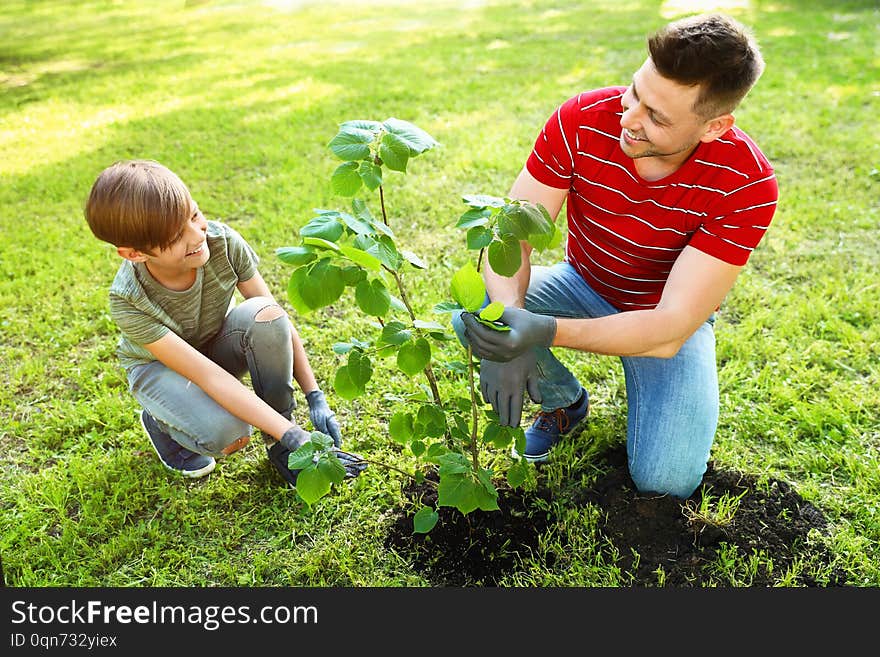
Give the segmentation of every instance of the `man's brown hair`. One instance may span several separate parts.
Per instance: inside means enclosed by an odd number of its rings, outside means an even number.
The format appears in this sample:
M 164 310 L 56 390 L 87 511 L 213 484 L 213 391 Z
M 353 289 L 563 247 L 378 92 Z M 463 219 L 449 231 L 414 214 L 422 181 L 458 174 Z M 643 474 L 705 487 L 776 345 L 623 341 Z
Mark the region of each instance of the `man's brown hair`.
M 149 160 L 128 160 L 117 162 L 103 170 L 93 185 L 85 207 L 85 217 L 94 235 L 98 238 L 119 247 L 131 247 L 139 251 L 149 253 L 155 249 L 165 249 L 176 241 L 193 210 L 193 203 L 188 189 L 176 174 L 157 162 Z
M 742 24 L 723 14 L 711 14 L 688 17 L 672 22 L 648 38 L 648 46 L 653 64 L 662 76 L 687 86 L 700 85 L 700 91 L 693 109 L 695 113 L 705 119 L 732 112 L 758 79 L 763 71 L 764 62 L 754 38 Z

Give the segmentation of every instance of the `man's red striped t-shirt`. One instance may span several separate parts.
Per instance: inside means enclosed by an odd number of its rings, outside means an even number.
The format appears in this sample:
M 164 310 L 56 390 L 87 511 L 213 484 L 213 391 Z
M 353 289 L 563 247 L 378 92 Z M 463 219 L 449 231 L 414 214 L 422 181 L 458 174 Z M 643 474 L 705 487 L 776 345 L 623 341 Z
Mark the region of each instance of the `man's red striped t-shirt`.
M 636 171 L 633 160 L 620 147 L 623 87 L 610 87 L 580 94 L 563 103 L 547 121 L 527 162 L 527 169 L 536 180 L 551 187 L 569 189 L 567 200 L 568 233 L 565 257 L 595 291 L 620 310 L 651 309 L 658 303 L 674 261 L 687 244 L 732 265 L 744 265 L 766 232 L 777 206 L 778 188 L 773 168 L 750 137 L 735 126 L 715 141 L 700 144 L 685 163 L 670 176 L 656 181 L 645 181 Z

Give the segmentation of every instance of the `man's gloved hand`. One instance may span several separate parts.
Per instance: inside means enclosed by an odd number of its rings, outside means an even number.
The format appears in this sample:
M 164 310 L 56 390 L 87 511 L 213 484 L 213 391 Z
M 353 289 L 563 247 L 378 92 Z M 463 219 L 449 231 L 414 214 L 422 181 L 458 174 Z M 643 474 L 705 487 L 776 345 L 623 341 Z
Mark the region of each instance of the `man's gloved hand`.
M 543 400 L 538 385 L 538 374 L 534 350 L 530 349 L 523 354 L 505 363 L 482 359 L 480 366 L 480 386 L 484 400 L 491 405 L 499 416 L 501 425 L 518 427 L 522 418 L 523 393 L 526 389 L 530 397 L 537 404 Z
M 473 352 L 481 358 L 493 361 L 508 362 L 524 353 L 533 347 L 549 347 L 555 338 L 557 327 L 556 317 L 536 314 L 526 310 L 514 307 L 506 307 L 499 320 L 510 327 L 510 331 L 496 331 L 478 322 L 472 313 L 462 313 L 461 318 L 466 327 L 465 336 L 472 348 Z
M 335 414 L 328 406 L 324 393 L 319 389 L 310 392 L 305 396 L 309 407 L 311 421 L 315 429 L 332 437 L 335 445 L 337 448 L 341 447 L 342 441 L 339 422 L 336 419 Z

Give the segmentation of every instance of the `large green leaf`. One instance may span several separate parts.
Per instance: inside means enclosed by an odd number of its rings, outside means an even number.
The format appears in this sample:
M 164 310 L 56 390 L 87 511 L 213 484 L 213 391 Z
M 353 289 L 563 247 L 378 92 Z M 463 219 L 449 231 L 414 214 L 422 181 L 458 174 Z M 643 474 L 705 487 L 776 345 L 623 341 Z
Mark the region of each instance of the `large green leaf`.
M 376 135 L 383 128 L 383 124 L 379 121 L 367 120 L 351 120 L 340 124 L 340 130 L 350 128 L 354 128 L 369 131 Z
M 456 507 L 462 514 L 467 514 L 477 509 L 480 503 L 477 493 L 478 485 L 468 473 L 462 474 L 441 474 L 438 489 L 438 506 Z
M 362 160 L 370 156 L 370 143 L 376 138 L 373 132 L 349 125 L 343 126 L 334 138 L 330 141 L 328 145 L 331 151 L 338 157 L 343 160 L 349 161 L 356 160 Z
M 371 191 L 375 191 L 383 183 L 381 167 L 370 161 L 362 161 L 359 166 L 358 173 L 362 180 L 364 185 Z
M 530 464 L 524 459 L 514 462 L 508 469 L 506 475 L 507 481 L 511 488 L 515 489 L 522 485 L 528 478 L 530 473 Z
M 497 502 L 498 493 L 491 480 L 491 470 L 481 468 L 477 473 L 477 485 L 475 489 L 475 494 L 477 498 L 478 508 L 484 511 L 491 511 L 499 509 Z
M 310 441 L 302 445 L 288 456 L 288 468 L 292 470 L 300 470 L 307 467 L 314 462 L 315 445 Z
M 399 369 L 409 376 L 413 376 L 424 370 L 430 361 L 431 357 L 431 350 L 429 342 L 424 338 L 419 338 L 417 340 L 403 344 L 398 351 L 397 362 Z
M 340 268 L 332 263 L 329 259 L 324 259 L 303 268 L 307 273 L 299 283 L 299 294 L 302 300 L 312 309 L 322 308 L 335 302 L 341 295 L 345 287 L 345 281 Z
M 478 194 L 476 195 L 464 195 L 462 198 L 464 202 L 474 208 L 478 208 L 479 209 L 488 207 L 497 208 L 503 207 L 507 202 L 504 198 L 486 195 Z
M 397 412 L 391 418 L 389 422 L 389 434 L 394 441 L 402 444 L 406 444 L 413 438 L 414 432 L 414 419 L 412 414 L 404 412 Z
M 377 258 L 387 267 L 393 271 L 397 271 L 403 262 L 403 257 L 397 250 L 392 238 L 386 235 L 383 235 L 376 238 L 365 235 L 358 235 L 353 242 L 353 246 L 370 254 Z
M 304 246 L 293 246 L 291 247 L 281 247 L 276 249 L 276 256 L 283 262 L 287 264 L 298 266 L 306 264 L 316 259 L 314 249 Z
M 345 479 L 346 473 L 345 468 L 339 459 L 329 452 L 321 456 L 317 464 L 317 469 L 329 479 L 332 483 L 339 484 Z
M 467 231 L 466 240 L 467 248 L 471 250 L 480 250 L 486 247 L 491 243 L 494 236 L 492 230 L 483 226 L 475 226 Z
M 510 277 L 514 275 L 519 269 L 522 263 L 522 254 L 520 242 L 517 238 L 511 235 L 506 235 L 500 240 L 495 240 L 488 246 L 488 257 L 490 265 L 495 272 L 503 276 Z
M 349 372 L 348 364 L 337 369 L 334 379 L 333 388 L 338 396 L 346 400 L 350 401 L 365 393 L 364 387 L 356 385 Z
M 318 237 L 303 237 L 303 244 L 307 246 L 315 247 L 322 250 L 330 250 L 336 252 L 340 252 L 340 246 L 335 242 Z
M 301 471 L 297 477 L 296 484 L 296 490 L 300 497 L 309 505 L 311 505 L 329 492 L 331 488 L 331 479 L 315 465 L 311 465 Z
M 349 353 L 348 364 L 348 373 L 350 378 L 354 384 L 361 388 L 365 388 L 372 375 L 372 363 L 370 359 L 366 354 L 359 350 L 354 350 Z
M 466 229 L 481 226 L 485 226 L 490 222 L 491 211 L 485 208 L 471 208 L 462 214 L 455 228 Z
M 453 299 L 468 311 L 473 312 L 477 310 L 484 304 L 486 290 L 482 277 L 472 263 L 468 262 L 453 275 L 450 285 L 450 291 Z
M 299 230 L 302 237 L 314 237 L 330 241 L 335 242 L 341 237 L 344 231 L 344 226 L 339 222 L 337 213 L 321 214 L 313 218 Z
M 354 287 L 361 281 L 367 278 L 367 273 L 360 265 L 349 265 L 341 268 L 343 279 L 346 286 L 350 287 Z M 344 246 L 339 249 L 344 253 L 343 249 L 352 248 Z
M 379 340 L 380 344 L 401 345 L 408 341 L 412 335 L 412 331 L 402 322 L 395 320 L 387 323 L 382 329 L 381 335 Z
M 371 254 L 359 249 L 346 245 L 341 245 L 339 248 L 340 253 L 353 262 L 363 267 L 372 271 L 380 271 L 382 264 L 380 260 Z
M 437 523 L 440 515 L 435 510 L 430 507 L 424 506 L 413 516 L 413 533 L 426 533 L 431 531 Z
M 502 315 L 505 309 L 504 304 L 496 301 L 490 303 L 478 313 L 481 318 L 490 322 L 498 320 Z
M 308 266 L 301 266 L 292 273 L 288 281 L 287 290 L 287 296 L 289 301 L 296 312 L 301 315 L 305 315 L 309 313 L 313 310 L 303 299 L 300 293 L 300 289 L 304 280 L 308 273 Z
M 393 133 L 388 132 L 383 135 L 379 150 L 379 154 L 382 161 L 389 169 L 405 173 L 408 160 L 410 156 L 410 149 L 407 143 Z
M 411 156 L 415 156 L 436 146 L 437 142 L 428 133 L 409 122 L 391 117 L 384 122 L 384 126 L 387 131 L 395 136 L 408 147 Z
M 334 192 L 343 196 L 354 196 L 359 190 L 363 182 L 359 172 L 359 166 L 357 162 L 345 162 L 336 168 L 331 177 L 331 186 Z
M 424 436 L 437 437 L 441 436 L 445 433 L 447 426 L 446 414 L 439 406 L 433 403 L 430 403 L 421 405 L 417 414 L 415 426 L 416 433 Z
M 384 283 L 379 279 L 363 280 L 356 286 L 355 293 L 355 299 L 358 306 L 365 314 L 370 316 L 381 317 L 385 316 L 390 308 L 390 294 Z

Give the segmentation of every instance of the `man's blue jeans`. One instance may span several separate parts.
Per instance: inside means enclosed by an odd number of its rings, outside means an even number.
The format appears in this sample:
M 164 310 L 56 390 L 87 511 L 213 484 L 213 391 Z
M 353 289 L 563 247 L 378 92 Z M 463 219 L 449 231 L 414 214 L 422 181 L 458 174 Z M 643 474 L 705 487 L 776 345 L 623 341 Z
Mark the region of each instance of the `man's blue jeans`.
M 718 421 L 719 403 L 713 316 L 693 334 L 674 357 L 667 359 L 648 357 L 621 357 L 625 375 L 628 407 L 627 446 L 629 471 L 639 491 L 674 495 L 681 498 L 688 498 L 699 485 L 705 472 Z M 570 318 L 593 318 L 611 315 L 620 312 L 596 293 L 570 264 L 563 262 L 551 267 L 532 267 L 530 284 L 525 299 L 525 309 L 539 314 Z M 568 406 L 578 400 L 582 386 L 570 371 L 546 348 L 536 349 L 543 410 L 550 411 Z M 462 341 L 464 328 L 459 316 L 453 316 L 453 326 Z
M 293 354 L 290 323 L 286 313 L 272 320 L 257 320 L 256 316 L 263 309 L 278 305 L 274 300 L 264 297 L 252 297 L 233 308 L 227 315 L 222 328 L 203 351 L 206 356 L 239 379 L 249 372 L 254 392 L 277 411 L 289 417 L 294 406 L 292 378 Z M 222 450 L 240 438 L 250 436 L 252 427 L 227 411 L 199 387 L 158 361 L 132 367 L 128 373 L 129 388 L 141 405 L 177 443 L 194 452 L 218 458 L 224 456 Z

